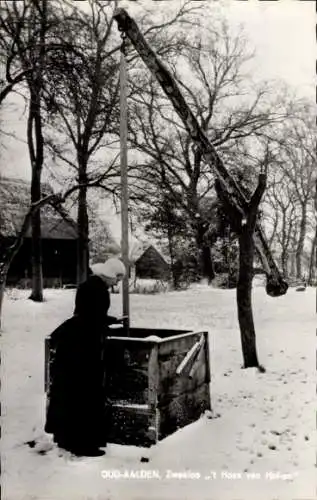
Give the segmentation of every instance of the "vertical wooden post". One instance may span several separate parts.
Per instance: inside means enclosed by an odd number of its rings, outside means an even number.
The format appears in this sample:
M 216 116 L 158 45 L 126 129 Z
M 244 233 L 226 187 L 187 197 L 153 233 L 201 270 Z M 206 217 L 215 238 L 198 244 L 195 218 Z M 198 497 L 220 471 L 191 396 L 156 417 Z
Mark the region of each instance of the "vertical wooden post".
M 211 371 L 210 363 L 209 340 L 209 336 L 208 332 L 203 332 L 203 334 L 205 338 L 204 347 L 205 353 L 206 373 L 206 382 L 209 383 L 210 383 L 211 379 L 210 369 Z
M 121 171 L 121 246 L 122 258 L 127 271 L 123 280 L 122 301 L 122 308 L 124 319 L 123 325 L 128 335 L 129 335 L 129 255 L 128 232 L 128 193 L 127 154 L 127 75 L 125 51 L 125 40 L 123 39 L 121 50 L 120 73 L 120 149 Z
M 204 332 L 205 339 L 204 346 L 205 353 L 206 373 L 205 385 L 206 391 L 206 409 L 212 411 L 211 402 L 211 397 L 210 392 L 211 390 L 210 385 L 211 379 L 211 375 L 210 371 L 211 371 L 210 361 L 209 340 L 209 336 L 208 332 Z
M 158 441 L 159 433 L 159 411 L 157 407 L 158 398 L 159 380 L 158 352 L 158 345 L 154 344 L 151 350 L 148 367 L 148 402 L 150 414 L 149 420 L 148 435 L 150 440 L 154 444 Z
M 44 354 L 44 369 L 45 367 L 44 376 L 44 389 L 45 393 L 47 393 L 49 388 L 50 380 L 50 369 L 49 371 L 50 365 L 49 367 L 50 361 L 50 346 L 49 337 L 45 337 L 44 342 L 44 347 L 45 351 Z

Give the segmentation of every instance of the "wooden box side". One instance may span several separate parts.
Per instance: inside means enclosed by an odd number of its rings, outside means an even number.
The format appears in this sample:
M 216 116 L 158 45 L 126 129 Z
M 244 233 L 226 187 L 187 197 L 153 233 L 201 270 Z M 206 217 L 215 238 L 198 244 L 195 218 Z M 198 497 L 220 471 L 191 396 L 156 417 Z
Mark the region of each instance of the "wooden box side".
M 117 355 L 124 356 L 124 362 L 121 367 L 123 370 L 120 374 L 125 379 L 122 383 L 125 391 L 128 391 L 123 399 L 122 388 L 115 387 L 109 394 L 111 400 L 109 412 L 109 442 L 139 446 L 150 446 L 156 443 L 158 439 L 158 421 L 157 398 L 158 374 L 158 346 L 154 343 L 149 344 L 130 342 L 123 343 L 117 339 L 113 339 L 111 353 L 112 358 L 115 359 Z M 131 380 L 132 385 L 135 381 L 135 376 L 140 373 L 142 368 L 144 377 L 142 385 L 142 403 L 137 401 L 140 395 L 133 387 L 132 390 L 126 380 L 127 374 L 130 370 Z M 113 378 L 112 383 L 118 382 L 118 378 Z M 119 351 L 114 355 L 114 350 L 119 347 Z M 120 370 L 120 366 L 116 363 L 117 369 Z M 125 351 L 128 351 L 128 357 Z
M 106 345 L 105 367 L 106 373 L 106 393 L 111 402 L 124 402 L 132 404 L 147 404 L 148 394 L 148 365 L 152 348 L 152 344 L 134 340 L 109 338 Z
M 209 384 L 204 383 L 192 392 L 186 392 L 181 394 L 170 401 L 170 403 L 165 406 L 160 408 L 160 418 L 159 439 L 162 439 L 170 435 L 181 428 L 198 420 L 205 411 L 210 409 L 210 403 Z
M 204 411 L 210 408 L 210 392 L 209 388 L 210 374 L 209 351 L 208 332 L 195 332 L 191 335 L 187 335 L 178 339 L 171 339 L 158 346 L 159 352 L 158 358 L 159 366 L 158 408 L 160 413 L 159 434 L 159 440 L 172 433 L 176 430 L 197 420 Z M 190 351 L 194 352 L 194 356 L 188 360 L 180 374 L 177 374 L 177 370 L 183 362 Z M 197 349 L 195 354 L 195 345 Z
M 113 402 L 109 409 L 109 416 L 107 424 L 107 440 L 111 443 L 149 447 L 156 442 L 149 430 L 150 414 L 148 404 L 141 405 L 125 403 Z

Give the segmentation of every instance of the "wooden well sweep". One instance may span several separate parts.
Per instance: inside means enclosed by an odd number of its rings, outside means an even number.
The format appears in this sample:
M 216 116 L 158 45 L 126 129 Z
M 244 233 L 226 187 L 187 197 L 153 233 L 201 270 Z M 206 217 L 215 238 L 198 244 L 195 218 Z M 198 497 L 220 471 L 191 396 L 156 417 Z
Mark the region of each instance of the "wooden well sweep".
M 115 336 L 108 337 L 105 356 L 106 382 L 105 398 L 109 410 L 107 418 L 108 442 L 141 446 L 150 446 L 181 428 L 197 420 L 205 410 L 210 410 L 210 369 L 208 333 L 179 330 L 129 328 L 129 337 L 124 337 L 124 329 L 115 329 Z M 45 341 L 46 375 L 46 391 L 49 385 L 50 343 L 49 336 Z

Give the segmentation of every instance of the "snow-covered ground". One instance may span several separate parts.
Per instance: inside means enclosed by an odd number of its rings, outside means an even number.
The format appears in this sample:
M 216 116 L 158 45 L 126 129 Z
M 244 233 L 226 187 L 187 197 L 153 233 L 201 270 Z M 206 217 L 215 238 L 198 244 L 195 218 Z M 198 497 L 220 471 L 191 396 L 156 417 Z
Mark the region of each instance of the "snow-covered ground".
M 243 370 L 234 291 L 198 286 L 190 290 L 156 295 L 131 295 L 131 326 L 206 329 L 210 332 L 212 378 L 211 389 L 214 418 L 204 417 L 164 440 L 150 450 L 150 460 L 147 464 L 140 461 L 145 452 L 139 448 L 108 444 L 106 456 L 98 458 L 76 458 L 52 445 L 50 437 L 43 432 L 44 412 L 44 339 L 58 324 L 72 314 L 74 290 L 45 290 L 46 302 L 39 304 L 27 300 L 27 292 L 14 290 L 7 293 L 4 305 L 3 330 L 1 342 L 2 356 L 2 494 L 4 500 L 45 500 L 74 499 L 149 500 L 298 499 L 307 500 L 316 498 L 316 344 L 315 320 L 316 300 L 315 290 L 310 288 L 301 293 L 292 289 L 282 298 L 269 298 L 262 287 L 254 287 L 253 297 L 259 359 L 268 371 L 259 374 L 255 369 Z M 121 297 L 113 294 L 111 313 L 121 315 Z M 120 479 L 110 478 L 126 471 L 131 476 Z M 34 449 L 23 443 L 33 439 L 38 442 Z M 133 473 L 154 476 L 141 479 L 133 477 Z

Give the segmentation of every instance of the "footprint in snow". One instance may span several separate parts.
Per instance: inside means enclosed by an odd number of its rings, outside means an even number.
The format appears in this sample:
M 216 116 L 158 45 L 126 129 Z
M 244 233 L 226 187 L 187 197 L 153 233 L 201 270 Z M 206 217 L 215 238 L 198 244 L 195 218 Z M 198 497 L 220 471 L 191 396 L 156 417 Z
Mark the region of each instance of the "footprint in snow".
M 41 438 L 30 440 L 24 443 L 25 444 L 27 445 L 32 449 L 38 454 L 41 455 L 45 455 L 54 448 L 54 444 L 47 438 L 45 437 Z

